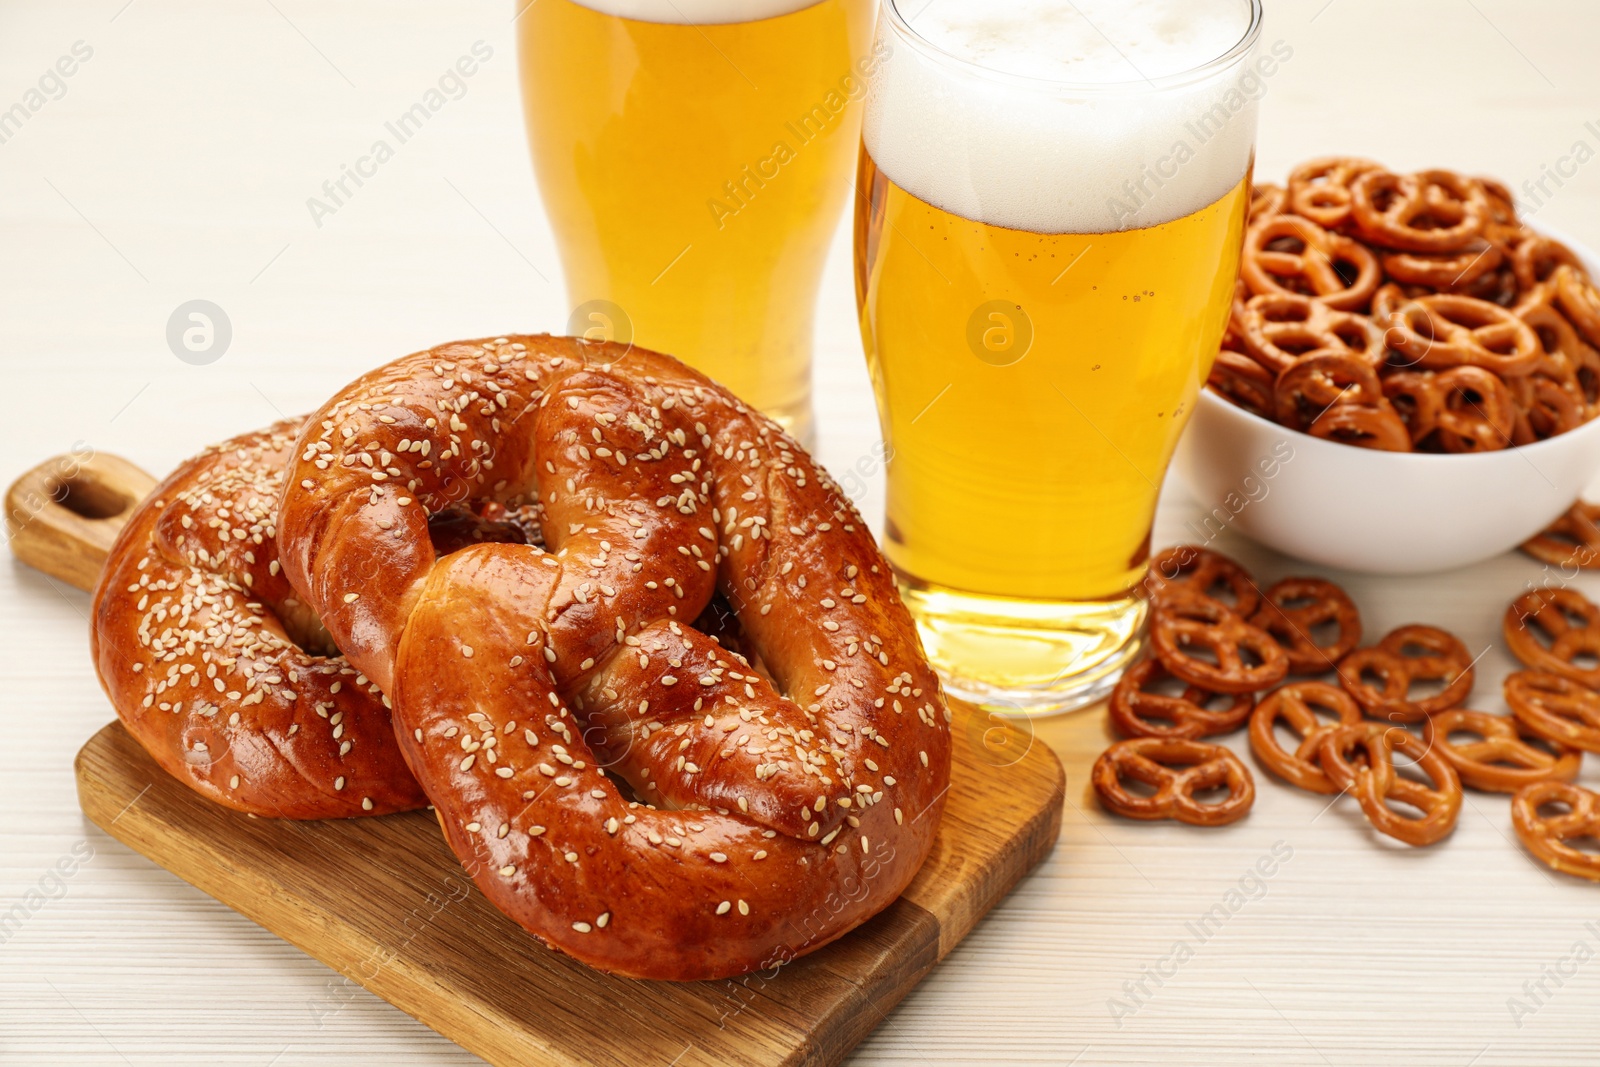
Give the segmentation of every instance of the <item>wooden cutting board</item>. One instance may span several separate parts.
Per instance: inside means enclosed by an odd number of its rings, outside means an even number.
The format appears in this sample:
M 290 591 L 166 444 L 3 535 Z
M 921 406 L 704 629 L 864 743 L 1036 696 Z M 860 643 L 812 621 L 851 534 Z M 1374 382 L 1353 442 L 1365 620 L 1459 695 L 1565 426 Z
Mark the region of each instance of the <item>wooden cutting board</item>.
M 951 786 L 933 852 L 911 886 L 891 907 L 833 945 L 777 969 L 719 982 L 676 984 L 613 978 L 546 949 L 486 902 L 463 872 L 429 812 L 331 823 L 254 819 L 210 803 L 161 771 L 118 722 L 104 727 L 78 753 L 76 772 L 81 808 L 106 832 L 334 969 L 448 1037 L 495 1064 L 623 1067 L 835 1064 L 1049 852 L 1059 835 L 1066 777 L 1057 758 L 1026 726 L 956 705 Z M 155 481 L 126 460 L 93 455 L 56 457 L 23 476 L 7 491 L 7 526 L 18 558 L 81 588 L 91 588 L 117 532 Z M 349 998 L 332 996 L 315 1010 L 336 1013 Z
M 470 883 L 428 812 L 315 824 L 251 818 L 210 803 L 161 771 L 118 722 L 106 726 L 85 745 L 75 761 L 80 802 L 89 819 L 113 836 L 494 1065 L 606 1066 L 835 1065 L 1051 849 L 1059 833 L 1065 781 L 1060 763 L 1044 743 L 1030 744 L 1026 727 L 989 723 L 963 707 L 956 717 L 956 754 L 945 814 L 930 858 L 902 899 L 844 939 L 776 970 L 718 982 L 681 984 L 613 978 L 544 948 L 489 904 Z M 334 996 L 320 1010 L 336 1013 L 344 1000 Z

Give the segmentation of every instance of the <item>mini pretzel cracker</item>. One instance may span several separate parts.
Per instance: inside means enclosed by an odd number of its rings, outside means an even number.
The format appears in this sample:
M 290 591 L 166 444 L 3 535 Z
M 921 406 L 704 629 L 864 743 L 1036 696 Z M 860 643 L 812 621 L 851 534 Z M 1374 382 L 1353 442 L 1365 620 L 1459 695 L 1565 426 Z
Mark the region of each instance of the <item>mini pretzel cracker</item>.
M 1287 200 L 1287 191 L 1279 186 L 1264 183 L 1255 185 L 1252 190 L 1252 196 L 1247 215 L 1247 224 L 1254 224 L 1279 213 L 1284 210 Z
M 1501 246 L 1482 240 L 1478 240 L 1458 252 L 1444 253 L 1393 252 L 1382 255 L 1382 262 L 1386 276 L 1399 282 L 1447 292 L 1462 292 L 1499 268 L 1506 260 Z
M 1316 296 L 1329 307 L 1342 310 L 1364 308 L 1380 283 L 1381 272 L 1377 257 L 1361 243 L 1327 230 L 1305 217 L 1279 214 L 1251 226 L 1246 235 L 1246 256 L 1241 265 L 1241 275 L 1254 293 L 1294 293 Z
M 1150 622 L 1151 649 L 1169 673 L 1182 680 L 1214 692 L 1243 693 L 1268 688 L 1284 678 L 1288 670 L 1288 657 L 1270 634 L 1250 624 L 1219 601 L 1190 590 L 1177 590 L 1164 594 Z M 1196 649 L 1210 654 L 1210 660 L 1196 653 Z
M 1358 447 L 1390 451 L 1475 452 L 1532 444 L 1578 428 L 1600 413 L 1600 296 L 1582 260 L 1570 248 L 1525 226 L 1508 189 L 1500 182 L 1437 170 L 1397 175 L 1366 159 L 1332 157 L 1309 161 L 1291 172 L 1286 188 L 1256 187 L 1230 322 L 1209 387 L 1250 411 L 1312 436 Z M 1378 377 L 1376 387 L 1344 360 L 1364 364 Z
M 1526 786 L 1517 792 L 1511 802 L 1512 822 L 1518 836 L 1530 853 L 1548 866 L 1560 872 L 1594 881 L 1600 881 L 1600 853 L 1579 849 L 1567 842 L 1579 839 L 1600 840 L 1600 795 L 1564 781 L 1541 781 Z M 1552 804 L 1566 805 L 1567 812 L 1545 816 L 1540 814 L 1540 808 Z
M 1239 820 L 1250 810 L 1255 794 L 1253 779 L 1248 769 L 1232 751 L 1223 746 L 1189 740 L 1158 738 L 1138 738 L 1115 743 L 1098 758 L 1092 770 L 1092 783 L 1106 808 L 1117 815 L 1144 820 L 1171 819 L 1197 826 L 1219 826 Z M 1196 800 L 1195 794 L 1226 785 L 1229 796 L 1216 804 Z M 1154 795 L 1142 796 L 1130 793 L 1121 781 L 1128 777 L 1154 788 Z
M 1274 410 L 1274 375 L 1251 357 L 1224 348 L 1218 355 L 1209 374 L 1208 383 L 1213 389 L 1232 400 L 1237 405 L 1264 417 L 1271 418 Z
M 1308 432 L 1315 437 L 1372 449 L 1390 451 L 1409 451 L 1409 432 L 1405 423 L 1390 404 L 1385 401 L 1371 407 L 1352 404 L 1336 404 L 1321 414 L 1310 426 Z
M 1274 411 L 1279 422 L 1292 428 L 1303 430 L 1323 413 L 1336 405 L 1375 407 L 1385 404 L 1385 400 L 1378 376 L 1372 368 L 1351 355 L 1338 351 L 1328 350 L 1305 355 L 1279 374 L 1274 387 Z
M 1352 725 L 1362 721 L 1361 709 L 1351 697 L 1340 688 L 1323 682 L 1310 681 L 1284 685 L 1271 693 L 1258 704 L 1250 719 L 1249 734 L 1252 751 L 1269 771 L 1293 785 L 1314 793 L 1333 794 L 1340 791 L 1320 768 L 1321 743 L 1326 735 L 1341 725 Z M 1283 749 L 1276 738 L 1275 729 L 1279 721 L 1286 723 L 1300 736 L 1301 742 L 1292 754 Z M 1316 714 L 1320 709 L 1336 717 L 1334 722 L 1325 721 Z
M 1332 308 L 1321 300 L 1294 293 L 1265 293 L 1251 298 L 1237 314 L 1238 340 L 1246 352 L 1273 373 L 1280 374 L 1306 356 L 1331 352 L 1348 354 L 1375 369 L 1382 365 L 1386 356 L 1384 329 L 1381 325 L 1364 316 Z
M 1593 345 L 1600 345 L 1600 295 L 1586 273 L 1570 265 L 1562 265 L 1550 277 L 1555 286 L 1556 300 L 1561 311 L 1566 314 L 1586 340 Z
M 1557 294 L 1554 284 L 1548 282 L 1537 285 L 1523 297 L 1513 310 L 1534 332 L 1542 352 L 1532 374 L 1577 387 L 1585 401 L 1592 403 L 1600 392 L 1600 353 L 1579 334 L 1576 328 L 1557 306 Z
M 1369 171 L 1381 169 L 1379 164 L 1369 160 L 1351 157 L 1328 157 L 1307 162 L 1294 169 L 1288 178 L 1287 197 L 1290 210 L 1326 228 L 1336 227 L 1347 221 L 1350 215 L 1352 199 L 1350 187 L 1354 180 Z
M 1479 366 L 1508 377 L 1531 372 L 1541 356 L 1541 345 L 1530 327 L 1508 309 L 1469 296 L 1437 294 L 1408 301 L 1395 311 L 1388 324 L 1387 342 L 1405 364 L 1440 370 L 1463 365 Z
M 1464 786 L 1488 792 L 1513 793 L 1530 783 L 1547 780 L 1570 781 L 1578 774 L 1582 752 L 1535 734 L 1514 718 L 1465 709 L 1451 709 L 1429 717 L 1424 723 L 1424 740 L 1430 749 L 1438 751 L 1454 767 Z M 1477 735 L 1478 740 L 1463 742 L 1454 741 L 1451 735 L 1459 733 Z M 1523 732 L 1547 743 L 1554 752 L 1529 741 Z
M 1590 688 L 1600 687 L 1600 667 L 1586 667 L 1579 664 L 1580 659 L 1600 657 L 1600 608 L 1573 588 L 1537 589 L 1524 594 L 1510 604 L 1503 619 L 1503 634 L 1513 654 L 1526 666 L 1563 676 Z
M 1510 391 L 1502 379 L 1490 371 L 1474 366 L 1462 366 L 1438 374 L 1435 380 L 1443 398 L 1443 405 L 1437 417 L 1437 427 L 1441 443 L 1447 452 L 1493 451 L 1508 447 L 1515 429 L 1517 414 Z
M 1109 700 L 1109 718 L 1115 729 L 1125 737 L 1152 737 L 1194 739 L 1230 732 L 1244 724 L 1254 705 L 1254 697 L 1247 693 L 1219 694 L 1188 684 L 1179 695 L 1170 695 L 1148 689 L 1173 678 L 1157 659 L 1147 659 L 1127 669 L 1119 680 Z M 1227 703 L 1215 710 L 1210 705 L 1220 700 Z
M 1272 635 L 1285 650 L 1291 673 L 1318 673 L 1335 668 L 1339 660 L 1359 645 L 1362 632 L 1359 611 L 1347 593 L 1333 582 L 1313 577 L 1293 577 L 1281 580 L 1264 592 L 1262 605 L 1250 619 L 1251 623 Z M 1333 626 L 1335 634 L 1331 643 L 1321 645 L 1315 637 L 1318 627 Z
M 1242 616 L 1247 616 L 1255 611 L 1260 601 L 1260 592 L 1254 580 L 1240 564 L 1225 555 L 1194 545 L 1179 545 L 1164 550 L 1150 560 L 1145 585 L 1150 600 L 1157 605 L 1172 592 L 1190 590 L 1220 601 Z
M 1416 848 L 1437 842 L 1453 830 L 1464 799 L 1458 775 L 1444 756 L 1401 727 L 1364 722 L 1336 728 L 1323 736 L 1320 764 L 1330 780 L 1340 789 L 1350 791 L 1375 829 Z M 1392 753 L 1397 750 L 1411 758 L 1433 783 L 1431 787 L 1395 773 Z M 1407 817 L 1387 805 L 1390 798 L 1422 812 L 1421 817 Z M 1353 762 L 1351 756 L 1359 752 L 1362 758 Z
M 1587 419 L 1587 407 L 1583 394 L 1574 382 L 1556 380 L 1538 374 L 1507 382 L 1507 391 L 1515 410 L 1512 435 L 1512 445 L 1526 445 L 1564 433 L 1582 424 Z
M 1511 260 L 1514 274 L 1520 288 L 1531 289 L 1550 279 L 1560 266 L 1565 265 L 1580 271 L 1585 269 L 1581 260 L 1570 248 L 1555 239 L 1541 236 L 1528 236 L 1517 243 L 1512 252 Z
M 1600 569 L 1600 506 L 1578 501 L 1569 510 L 1543 531 L 1522 545 L 1522 550 L 1537 559 L 1558 566 L 1586 569 Z
M 1405 423 L 1411 441 L 1417 445 L 1437 430 L 1440 416 L 1444 410 L 1444 401 L 1437 384 L 1437 376 L 1428 372 L 1400 371 L 1387 376 L 1383 381 L 1385 395 Z
M 1352 185 L 1352 220 L 1363 237 L 1380 246 L 1396 250 L 1435 253 L 1460 251 L 1483 233 L 1489 214 L 1488 200 L 1478 182 L 1439 169 L 1411 175 L 1398 175 L 1376 169 L 1359 176 Z
M 1394 723 L 1418 722 L 1431 714 L 1461 705 L 1471 693 L 1474 677 L 1473 661 L 1465 646 L 1454 635 L 1432 626 L 1406 625 L 1390 632 L 1374 646 L 1358 649 L 1343 657 L 1338 668 L 1341 683 L 1371 717 Z M 1410 687 L 1420 681 L 1444 682 L 1443 690 L 1431 696 L 1411 700 Z M 1369 673 L 1376 675 L 1381 685 L 1376 687 L 1364 678 Z
M 1552 742 L 1587 751 L 1600 752 L 1600 694 L 1567 678 L 1542 671 L 1527 670 L 1512 673 L 1505 680 L 1503 688 L 1504 698 L 1518 721 L 1531 733 Z

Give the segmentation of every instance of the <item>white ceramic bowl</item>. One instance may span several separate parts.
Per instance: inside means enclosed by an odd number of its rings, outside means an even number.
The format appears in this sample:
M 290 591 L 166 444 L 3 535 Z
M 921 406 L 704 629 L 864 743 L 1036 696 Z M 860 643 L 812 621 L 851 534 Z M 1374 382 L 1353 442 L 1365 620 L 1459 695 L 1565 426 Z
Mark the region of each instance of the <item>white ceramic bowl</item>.
M 1279 551 L 1317 564 L 1377 574 L 1423 573 L 1464 566 L 1510 550 L 1548 525 L 1576 500 L 1600 470 L 1600 418 L 1544 441 L 1494 452 L 1463 454 L 1391 453 L 1327 441 L 1283 427 L 1204 390 L 1176 457 L 1179 471 L 1209 515 L 1200 521 L 1208 536 L 1225 526 Z M 1567 243 L 1594 271 L 1595 254 L 1559 234 L 1549 234 Z
M 1509 551 L 1549 524 L 1576 500 L 1600 468 L 1600 418 L 1539 443 L 1492 452 L 1465 454 L 1391 453 L 1314 438 L 1253 414 L 1205 390 L 1176 456 L 1180 473 L 1209 515 L 1200 520 L 1208 535 L 1226 526 L 1283 553 L 1326 566 L 1378 574 L 1424 573 L 1463 566 Z

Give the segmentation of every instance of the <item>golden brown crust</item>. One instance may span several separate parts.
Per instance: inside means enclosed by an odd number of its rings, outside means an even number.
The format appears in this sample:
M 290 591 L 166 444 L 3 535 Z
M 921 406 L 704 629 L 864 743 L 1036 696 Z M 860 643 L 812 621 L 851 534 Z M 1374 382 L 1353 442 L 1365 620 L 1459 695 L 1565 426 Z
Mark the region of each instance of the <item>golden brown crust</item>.
M 218 803 L 256 815 L 309 819 L 381 814 L 420 807 L 428 802 L 402 761 L 379 689 L 341 658 L 308 653 L 294 640 L 317 649 L 328 638 L 279 569 L 275 538 L 277 498 L 299 420 L 288 420 L 215 446 L 177 468 L 134 513 L 112 550 L 95 593 L 90 644 L 102 684 L 125 725 L 167 771 Z
M 1340 791 L 1323 772 L 1320 765 L 1322 739 L 1339 726 L 1359 723 L 1362 719 L 1361 708 L 1344 690 L 1324 682 L 1304 681 L 1281 686 L 1262 699 L 1251 716 L 1249 731 L 1251 748 L 1259 762 L 1275 775 L 1295 786 L 1314 793 L 1330 795 Z M 1280 721 L 1296 733 L 1301 741 L 1291 754 L 1278 743 L 1275 729 Z M 1318 710 L 1330 713 L 1331 721 L 1319 717 Z
M 403 358 L 356 381 L 309 420 L 286 479 L 282 521 L 283 567 L 353 662 L 391 692 L 405 756 L 439 810 L 448 839 L 486 896 L 551 946 L 616 974 L 683 980 L 717 977 L 780 963 L 828 943 L 883 908 L 903 890 L 930 849 L 949 776 L 948 713 L 884 560 L 847 498 L 777 426 L 669 356 L 564 338 L 523 336 L 451 344 Z M 438 559 L 426 533 L 430 513 L 477 500 L 543 506 L 545 545 L 478 545 Z M 734 608 L 747 659 L 692 627 L 717 592 Z M 601 767 L 625 779 L 640 800 L 624 798 Z
M 1461 705 L 1471 693 L 1475 675 L 1474 660 L 1462 642 L 1450 632 L 1429 625 L 1409 624 L 1392 630 L 1373 646 L 1358 648 L 1341 658 L 1337 668 L 1340 684 L 1359 703 L 1368 716 L 1394 723 L 1421 722 L 1429 715 Z M 1412 700 L 1411 687 L 1419 681 L 1442 683 L 1439 692 Z
M 1425 745 L 1440 752 L 1455 769 L 1464 786 L 1488 792 L 1513 793 L 1533 782 L 1548 780 L 1572 781 L 1580 769 L 1582 751 L 1544 738 L 1517 719 L 1458 707 L 1431 716 L 1422 723 Z M 1459 740 L 1458 735 L 1476 736 L 1477 740 Z
M 1143 820 L 1171 819 L 1197 826 L 1219 826 L 1234 822 L 1248 814 L 1255 796 L 1253 776 L 1233 752 L 1224 746 L 1189 739 L 1142 737 L 1116 742 L 1101 754 L 1091 770 L 1091 781 L 1104 806 L 1116 815 Z M 1217 802 L 1200 801 L 1195 795 L 1226 786 L 1229 795 Z M 1153 791 L 1148 795 L 1134 794 L 1123 785 L 1124 778 L 1141 782 Z
M 1513 827 L 1529 852 L 1543 863 L 1560 872 L 1600 882 L 1600 856 L 1571 842 L 1594 838 L 1600 831 L 1600 796 L 1589 790 L 1564 781 L 1541 781 L 1523 787 L 1513 797 L 1511 806 Z M 1567 810 L 1543 815 L 1540 809 L 1547 805 L 1562 805 Z
M 1459 776 L 1443 754 L 1403 728 L 1369 721 L 1337 726 L 1322 736 L 1319 767 L 1339 790 L 1351 792 L 1375 829 L 1416 848 L 1430 845 L 1449 835 L 1456 825 L 1464 799 Z M 1392 753 L 1398 749 L 1430 780 L 1428 784 L 1397 774 Z M 1417 817 L 1389 805 L 1390 798 L 1422 814 Z

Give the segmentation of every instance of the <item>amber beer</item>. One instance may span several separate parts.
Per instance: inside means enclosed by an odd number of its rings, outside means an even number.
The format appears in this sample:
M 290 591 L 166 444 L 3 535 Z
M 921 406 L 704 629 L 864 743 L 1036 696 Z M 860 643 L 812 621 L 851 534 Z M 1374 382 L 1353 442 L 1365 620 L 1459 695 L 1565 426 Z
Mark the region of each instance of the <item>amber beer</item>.
M 1145 573 L 1156 501 L 1167 465 L 1219 345 L 1238 269 L 1254 132 L 1253 101 L 1199 139 L 1183 127 L 1231 86 L 1254 41 L 1259 11 L 1230 0 L 1078 0 L 1072 9 L 1105 38 L 1075 38 L 1073 19 L 1034 17 L 1014 35 L 996 32 L 980 0 L 927 6 L 913 24 L 888 0 L 878 32 L 893 38 L 894 54 L 874 76 L 859 162 L 855 263 L 862 332 L 889 452 L 885 546 L 931 656 L 954 693 L 1001 710 L 1046 711 L 1078 706 L 1103 694 L 1137 650 L 1144 608 L 1133 592 Z M 1140 52 L 1140 17 L 1190 20 L 1193 30 Z M 1118 53 L 1093 63 L 1096 39 L 1116 42 Z M 1127 60 L 1149 77 L 1127 85 Z M 1056 0 L 1032 0 L 1029 11 L 1038 16 Z
M 537 177 L 562 256 L 575 332 L 604 335 L 679 355 L 803 435 L 809 433 L 812 322 L 823 263 L 849 192 L 862 95 L 877 58 L 870 54 L 872 0 L 537 0 L 518 17 L 525 112 Z

